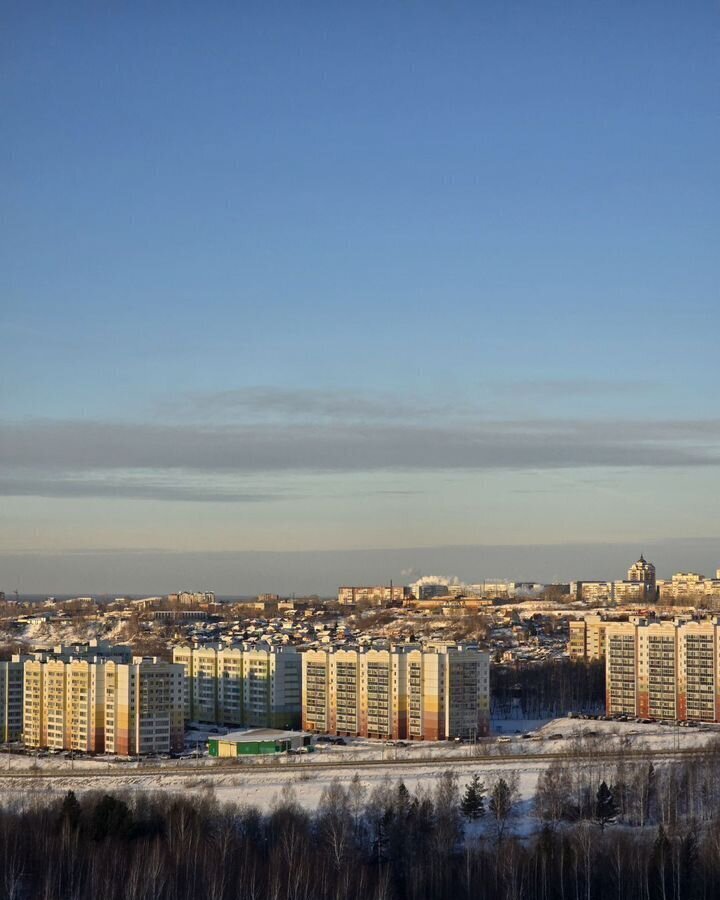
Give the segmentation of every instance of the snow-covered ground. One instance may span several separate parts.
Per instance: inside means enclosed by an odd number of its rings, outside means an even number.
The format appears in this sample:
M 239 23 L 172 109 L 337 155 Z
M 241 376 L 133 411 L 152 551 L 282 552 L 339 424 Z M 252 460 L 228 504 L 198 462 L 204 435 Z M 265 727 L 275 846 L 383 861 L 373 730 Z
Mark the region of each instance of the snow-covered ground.
M 520 800 L 527 805 L 534 795 L 538 775 L 548 767 L 547 753 L 561 755 L 578 749 L 591 755 L 579 764 L 593 767 L 601 778 L 612 763 L 591 757 L 593 749 L 605 751 L 637 750 L 652 753 L 698 748 L 720 736 L 720 727 L 684 728 L 593 720 L 559 719 L 544 723 L 529 739 L 515 734 L 501 742 L 495 736 L 479 747 L 449 743 L 417 743 L 404 748 L 361 739 L 349 740 L 347 746 L 332 746 L 305 756 L 262 757 L 227 760 L 184 760 L 115 762 L 105 758 L 70 760 L 57 756 L 35 758 L 12 755 L 0 758 L 0 795 L 8 800 L 30 792 L 40 796 L 61 795 L 68 791 L 181 791 L 185 794 L 213 791 L 218 800 L 267 808 L 289 788 L 306 808 L 316 807 L 323 789 L 335 779 L 347 784 L 357 772 L 367 789 L 402 779 L 409 789 L 431 788 L 446 769 L 456 772 L 461 790 L 476 771 L 486 783 L 499 772 L 517 771 Z M 497 756 L 488 760 L 488 752 Z

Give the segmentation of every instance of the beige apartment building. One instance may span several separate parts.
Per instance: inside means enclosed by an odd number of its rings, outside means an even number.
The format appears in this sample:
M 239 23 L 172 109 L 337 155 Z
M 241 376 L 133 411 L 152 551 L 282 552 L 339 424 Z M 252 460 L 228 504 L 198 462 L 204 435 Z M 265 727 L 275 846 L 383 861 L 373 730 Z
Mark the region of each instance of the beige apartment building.
M 156 658 L 135 658 L 131 664 L 106 663 L 104 667 L 105 681 L 104 691 L 105 711 L 105 752 L 126 755 L 133 755 L 182 749 L 184 741 L 183 690 L 184 672 L 182 666 L 161 661 Z
M 628 623 L 608 623 L 606 634 L 606 708 L 609 715 L 624 714 L 655 719 L 716 722 L 720 714 L 720 620 L 715 618 L 698 621 L 678 618 L 672 621 L 650 622 L 634 616 Z
M 651 587 L 643 582 L 635 581 L 622 580 L 613 582 L 613 599 L 616 604 L 641 604 L 655 600 L 655 586 Z
M 589 615 L 579 620 L 570 620 L 569 625 L 569 634 L 568 651 L 570 658 L 575 660 L 592 661 L 604 659 L 605 655 L 605 638 L 608 621 L 598 615 Z
M 231 726 L 251 726 L 289 729 L 299 727 L 301 715 L 301 657 L 294 647 L 263 644 L 176 646 L 173 651 L 173 662 L 182 666 L 184 673 L 184 711 L 186 720 Z
M 636 715 L 637 681 L 637 624 L 632 620 L 628 622 L 614 623 L 606 629 L 606 710 L 609 715 L 618 714 Z
M 576 581 L 570 583 L 570 595 L 575 599 L 586 603 L 597 604 L 604 604 L 612 602 L 614 594 L 613 582 L 609 581 Z
M 326 648 L 302 652 L 303 680 L 302 706 L 304 730 L 324 733 L 386 739 L 393 738 L 440 740 L 453 737 L 472 737 L 487 733 L 489 722 L 489 654 L 472 645 L 437 643 L 422 645 L 416 644 L 392 645 L 388 648 Z
M 671 600 L 689 605 L 702 604 L 708 601 L 720 599 L 720 569 L 714 578 L 706 577 L 701 574 L 692 572 L 680 572 L 673 575 L 670 581 L 662 582 L 660 586 L 660 599 L 666 601 Z
M 73 659 L 39 658 L 27 660 L 23 666 L 23 741 L 30 747 L 98 753 L 106 752 L 126 754 L 169 751 L 183 748 L 183 671 L 181 667 L 152 658 L 136 658 L 130 664 L 103 657 L 91 659 Z

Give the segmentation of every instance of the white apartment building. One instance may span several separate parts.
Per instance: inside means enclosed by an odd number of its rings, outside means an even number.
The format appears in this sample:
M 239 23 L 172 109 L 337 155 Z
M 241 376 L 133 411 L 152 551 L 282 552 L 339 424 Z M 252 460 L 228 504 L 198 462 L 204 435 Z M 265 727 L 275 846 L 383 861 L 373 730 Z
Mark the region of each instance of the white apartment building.
M 301 659 L 294 647 L 262 644 L 178 646 L 173 649 L 173 661 L 184 668 L 184 710 L 186 720 L 233 726 L 251 726 L 277 728 L 299 728 L 301 709 Z

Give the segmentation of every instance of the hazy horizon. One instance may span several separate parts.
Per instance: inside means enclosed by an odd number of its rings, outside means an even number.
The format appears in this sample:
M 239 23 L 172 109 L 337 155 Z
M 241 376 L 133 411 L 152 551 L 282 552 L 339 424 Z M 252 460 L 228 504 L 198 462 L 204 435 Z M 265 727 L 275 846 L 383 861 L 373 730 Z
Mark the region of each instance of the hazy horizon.
M 437 575 L 456 577 L 467 583 L 498 579 L 542 582 L 625 578 L 628 567 L 642 553 L 657 566 L 658 578 L 668 578 L 677 571 L 696 571 L 712 577 L 720 566 L 720 538 L 710 539 L 667 539 L 639 545 L 631 543 L 430 547 L 369 549 L 346 551 L 242 552 L 194 553 L 146 551 L 63 552 L 53 555 L 20 554 L 0 556 L 0 586 L 9 597 L 16 588 L 21 594 L 71 594 L 80 595 L 167 594 L 181 589 L 212 590 L 219 595 L 254 595 L 262 592 L 333 595 L 341 584 L 407 584 L 422 576 Z M 80 580 L 75 573 L 79 568 L 85 573 Z

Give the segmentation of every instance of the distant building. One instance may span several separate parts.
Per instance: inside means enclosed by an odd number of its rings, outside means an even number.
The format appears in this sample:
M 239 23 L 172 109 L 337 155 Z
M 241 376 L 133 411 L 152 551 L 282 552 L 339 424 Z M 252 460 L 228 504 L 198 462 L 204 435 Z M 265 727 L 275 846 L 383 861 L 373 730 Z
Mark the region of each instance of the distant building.
M 706 599 L 713 600 L 720 600 L 720 569 L 717 569 L 715 578 L 706 578 L 704 584 L 704 590 Z
M 613 599 L 616 604 L 642 604 L 646 602 L 651 602 L 655 600 L 655 584 L 651 587 L 646 583 L 639 581 L 630 581 L 625 580 L 613 582 Z
M 606 604 L 611 603 L 614 597 L 614 591 L 613 582 L 607 581 L 578 581 L 570 583 L 570 596 L 578 601 L 593 604 Z
M 170 610 L 154 610 L 149 613 L 150 620 L 156 621 L 181 622 L 184 621 L 199 621 L 214 618 L 206 610 L 198 609 L 172 609 Z
M 410 587 L 412 596 L 419 601 L 440 597 L 445 597 L 449 596 L 449 585 L 441 583 L 416 583 Z
M 614 581 L 614 599 L 616 603 L 653 602 L 657 600 L 656 574 L 655 565 L 645 560 L 643 554 L 629 569 L 626 581 Z
M 627 580 L 631 582 L 639 582 L 644 584 L 654 591 L 656 581 L 656 572 L 655 567 L 652 563 L 645 560 L 642 553 L 640 557 L 629 569 L 627 575 Z
M 215 594 L 211 591 L 191 591 L 183 590 L 173 594 L 169 594 L 167 598 L 169 602 L 175 602 L 185 606 L 194 606 L 211 604 L 215 604 Z
M 402 586 L 392 586 L 376 585 L 374 586 L 342 586 L 338 588 L 338 603 L 342 605 L 354 605 L 360 603 L 366 603 L 377 606 L 392 602 L 400 602 L 409 595 L 409 588 Z
M 303 728 L 308 731 L 376 738 L 441 740 L 457 737 L 474 737 L 487 733 L 489 726 L 489 654 L 473 645 L 438 643 L 393 645 L 388 649 L 361 648 L 351 649 L 331 648 L 303 651 Z
M 681 572 L 673 575 L 670 581 L 663 582 L 660 588 L 660 600 L 665 601 L 669 600 L 682 601 L 689 603 L 696 602 L 706 597 L 705 580 L 703 575 L 691 572 Z

